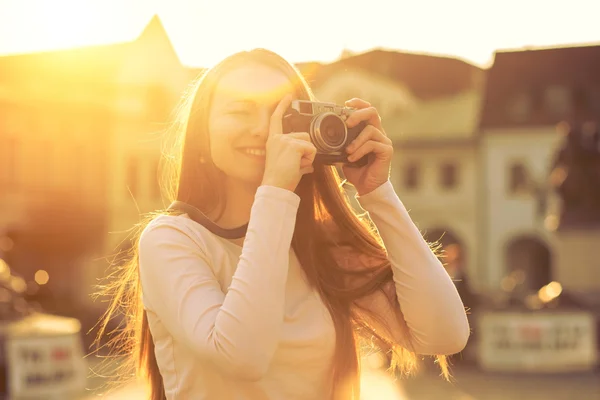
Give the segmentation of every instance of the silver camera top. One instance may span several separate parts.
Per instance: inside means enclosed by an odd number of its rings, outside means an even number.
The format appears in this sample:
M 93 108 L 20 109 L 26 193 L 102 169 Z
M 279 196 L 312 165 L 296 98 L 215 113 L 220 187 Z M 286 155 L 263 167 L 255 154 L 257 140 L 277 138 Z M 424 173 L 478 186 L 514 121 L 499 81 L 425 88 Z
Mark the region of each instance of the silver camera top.
M 354 111 L 354 109 L 338 105 L 334 103 L 321 102 L 317 102 L 302 100 L 293 100 L 290 107 L 295 110 L 302 115 L 316 115 L 324 113 L 333 113 L 339 116 L 344 120 Z

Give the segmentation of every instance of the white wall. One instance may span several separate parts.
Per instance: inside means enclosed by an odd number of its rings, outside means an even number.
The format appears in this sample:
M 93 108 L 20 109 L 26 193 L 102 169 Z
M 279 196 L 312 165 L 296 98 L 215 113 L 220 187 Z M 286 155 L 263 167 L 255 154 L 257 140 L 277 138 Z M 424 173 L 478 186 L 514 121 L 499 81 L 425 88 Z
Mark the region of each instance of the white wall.
M 455 235 L 461 242 L 464 247 L 466 267 L 473 289 L 477 289 L 481 267 L 479 263 L 478 228 L 477 177 L 477 149 L 475 145 L 466 145 L 442 147 L 397 148 L 392 173 L 392 180 L 397 193 L 409 211 L 412 218 L 422 233 L 436 229 L 445 229 Z M 439 165 L 444 162 L 451 162 L 457 165 L 458 185 L 451 189 L 446 189 L 441 186 L 439 180 Z M 421 171 L 419 188 L 409 189 L 403 186 L 403 173 L 407 164 L 417 161 Z
M 510 240 L 521 235 L 531 235 L 543 240 L 552 252 L 553 248 L 553 236 L 545 229 L 543 221 L 536 217 L 537 204 L 533 195 L 526 193 L 513 195 L 506 189 L 509 181 L 509 165 L 513 162 L 523 162 L 534 182 L 544 183 L 550 171 L 550 163 L 560 139 L 553 125 L 548 127 L 493 130 L 483 132 L 481 147 L 482 155 L 482 199 L 484 206 L 485 229 L 482 242 L 486 275 L 486 284 L 493 289 L 497 289 L 505 272 L 505 247 Z
M 457 144 L 452 142 L 456 139 L 462 143 L 473 137 L 478 107 L 479 93 L 473 90 L 450 98 L 427 101 L 418 100 L 404 85 L 357 69 L 347 69 L 334 75 L 314 90 L 319 100 L 340 103 L 351 97 L 360 97 L 372 103 L 378 109 L 388 136 L 396 142 L 391 178 L 396 191 L 410 212 L 412 218 L 422 232 L 444 229 L 457 236 L 463 245 L 466 254 L 465 265 L 474 289 L 478 286 L 480 271 L 478 238 L 477 167 L 477 147 L 473 144 Z M 413 161 L 418 161 L 422 172 L 420 187 L 416 190 L 407 190 L 402 183 L 402 176 L 405 165 Z M 442 162 L 452 162 L 458 166 L 458 186 L 447 191 L 439 183 L 439 169 Z M 420 146 L 402 146 L 402 140 L 419 140 Z M 442 137 L 450 146 L 440 146 L 438 142 Z
M 391 80 L 372 74 L 367 71 L 356 69 L 349 69 L 338 72 L 325 81 L 318 86 L 313 88 L 314 93 L 319 101 L 329 102 L 333 102 L 337 104 L 342 104 L 347 100 L 356 97 L 367 101 L 377 108 L 385 128 L 389 118 L 395 114 L 409 110 L 413 107 L 415 107 L 416 101 L 412 94 L 405 86 Z

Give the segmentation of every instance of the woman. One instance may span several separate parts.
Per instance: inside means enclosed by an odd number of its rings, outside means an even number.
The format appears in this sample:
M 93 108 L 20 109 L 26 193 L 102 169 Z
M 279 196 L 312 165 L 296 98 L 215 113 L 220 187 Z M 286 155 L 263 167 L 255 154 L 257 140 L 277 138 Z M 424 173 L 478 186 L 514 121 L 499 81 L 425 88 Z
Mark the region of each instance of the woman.
M 314 164 L 315 149 L 306 132 L 282 133 L 282 116 L 293 99 L 313 100 L 313 95 L 298 71 L 281 57 L 264 49 L 234 54 L 204 74 L 196 86 L 182 122 L 181 160 L 176 172 L 174 199 L 196 207 L 225 233 L 219 237 L 184 214 L 162 213 L 143 228 L 133 260 L 122 270 L 106 321 L 117 311 L 123 311 L 128 324 L 117 341 L 136 354 L 138 371 L 144 373 L 152 387 L 152 399 L 357 399 L 359 395 L 358 346 L 362 337 L 391 355 L 394 364 L 407 372 L 414 363 L 415 354 L 437 355 L 444 373 L 448 374 L 444 356 L 464 349 L 469 333 L 464 307 L 450 278 L 413 223 L 388 180 L 393 150 L 391 141 L 386 137 L 376 110 L 365 101 L 353 98 L 345 105 L 358 109 L 346 122 L 350 128 L 365 120 L 368 124 L 348 149 L 350 162 L 369 154 L 369 164 L 360 168 L 342 167 L 346 179 L 356 188 L 358 200 L 374 224 L 352 211 L 334 167 Z M 248 223 L 245 238 L 229 239 L 222 236 Z

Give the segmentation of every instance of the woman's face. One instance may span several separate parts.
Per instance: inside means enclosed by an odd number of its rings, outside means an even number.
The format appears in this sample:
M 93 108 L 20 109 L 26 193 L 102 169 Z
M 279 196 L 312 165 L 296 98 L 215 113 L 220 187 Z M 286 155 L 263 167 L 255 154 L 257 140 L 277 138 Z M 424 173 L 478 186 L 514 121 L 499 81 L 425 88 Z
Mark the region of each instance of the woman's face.
M 270 117 L 278 103 L 286 94 L 295 92 L 292 83 L 282 71 L 259 63 L 248 63 L 226 73 L 220 80 L 215 90 L 209 115 L 209 135 L 211 156 L 214 163 L 229 178 L 240 183 L 259 185 L 263 177 L 265 162 L 265 145 L 269 133 Z

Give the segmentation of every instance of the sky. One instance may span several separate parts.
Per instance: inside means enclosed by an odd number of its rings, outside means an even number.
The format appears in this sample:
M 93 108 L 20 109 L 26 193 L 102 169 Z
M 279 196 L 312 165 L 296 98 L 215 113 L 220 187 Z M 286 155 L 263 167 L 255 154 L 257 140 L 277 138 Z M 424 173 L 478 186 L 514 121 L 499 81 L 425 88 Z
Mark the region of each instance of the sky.
M 591 43 L 600 43 L 600 0 L 504 0 L 500 1 L 486 0 L 305 0 L 299 1 L 267 0 L 0 0 L 0 55 L 44 51 L 135 40 L 154 14 L 158 14 L 182 63 L 189 66 L 208 67 L 235 51 L 257 47 L 265 47 L 277 52 L 293 62 L 314 61 L 328 62 L 337 59 L 344 49 L 357 52 L 379 48 L 447 55 L 463 59 L 482 66 L 488 66 L 495 50 Z

